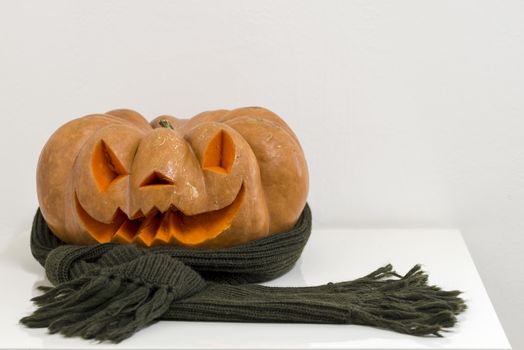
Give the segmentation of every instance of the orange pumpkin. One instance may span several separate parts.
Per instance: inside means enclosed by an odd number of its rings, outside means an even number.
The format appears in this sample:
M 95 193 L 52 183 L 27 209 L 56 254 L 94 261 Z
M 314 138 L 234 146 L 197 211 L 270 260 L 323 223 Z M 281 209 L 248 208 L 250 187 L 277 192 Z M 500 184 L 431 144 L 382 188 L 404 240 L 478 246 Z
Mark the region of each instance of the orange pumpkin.
M 228 247 L 289 229 L 294 225 L 305 205 L 308 189 L 308 172 L 305 158 L 298 140 L 292 131 L 282 119 L 267 109 L 255 107 L 221 110 L 201 113 L 188 120 L 165 116 L 158 117 L 149 124 L 139 113 L 129 110 L 116 110 L 101 114 L 88 115 L 65 124 L 52 135 L 41 153 L 37 170 L 37 187 L 40 209 L 53 233 L 68 244 L 89 244 L 110 242 L 133 243 L 149 246 L 164 244 L 176 244 L 194 247 Z

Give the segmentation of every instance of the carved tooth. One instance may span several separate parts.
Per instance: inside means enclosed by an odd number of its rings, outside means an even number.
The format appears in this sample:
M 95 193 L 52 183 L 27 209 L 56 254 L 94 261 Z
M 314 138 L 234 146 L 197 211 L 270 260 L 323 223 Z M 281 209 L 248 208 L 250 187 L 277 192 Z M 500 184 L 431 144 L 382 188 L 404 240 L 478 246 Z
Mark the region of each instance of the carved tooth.
M 146 217 L 138 229 L 138 231 L 133 240 L 133 242 L 142 245 L 149 247 L 153 241 L 157 230 L 160 223 L 160 215 L 151 215 L 153 216 Z
M 154 245 L 164 245 L 169 244 L 171 234 L 171 230 L 170 223 L 172 218 L 175 214 L 170 210 L 163 214 L 162 213 L 162 218 L 155 235 L 154 239 L 152 243 Z
M 125 220 L 124 222 L 115 233 L 112 238 L 112 242 L 126 244 L 132 243 L 135 236 L 139 228 L 140 224 L 139 220 Z
M 147 218 L 148 217 L 155 215 L 160 212 L 161 212 L 157 207 L 156 205 L 152 205 L 147 207 L 142 207 L 139 211 L 145 214 L 143 216 Z
M 81 205 L 75 193 L 76 209 L 79 217 L 87 231 L 98 243 L 106 243 L 111 241 L 113 235 L 117 231 L 121 224 L 125 219 L 125 215 L 121 211 L 117 211 L 114 216 L 112 222 L 107 224 L 98 221 L 92 218 L 85 210 Z
M 145 212 L 148 213 L 144 216 L 149 217 L 154 216 L 161 213 L 161 212 L 156 206 L 152 206 L 152 208 Z
M 168 204 L 165 203 L 158 205 L 155 205 L 155 207 L 159 212 L 164 213 L 168 211 L 170 209 L 171 205 L 167 203 Z
M 145 217 L 145 216 L 140 208 L 139 210 L 129 217 L 130 220 L 134 220 L 139 219 Z

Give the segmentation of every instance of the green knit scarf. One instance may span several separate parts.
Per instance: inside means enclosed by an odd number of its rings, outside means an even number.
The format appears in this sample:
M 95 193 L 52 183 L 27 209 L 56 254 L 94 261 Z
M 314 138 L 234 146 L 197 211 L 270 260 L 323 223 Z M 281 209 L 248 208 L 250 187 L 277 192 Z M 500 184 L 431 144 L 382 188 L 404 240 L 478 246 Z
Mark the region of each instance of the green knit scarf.
M 31 238 L 31 249 L 34 257 L 45 267 L 46 275 L 54 287 L 40 287 L 45 293 L 32 299 L 39 308 L 20 322 L 29 327 L 47 327 L 50 332 L 104 341 L 120 342 L 144 327 L 161 320 L 322 323 L 335 323 L 368 325 L 417 336 L 430 335 L 440 336 L 443 329 L 453 326 L 456 322 L 456 315 L 465 309 L 464 301 L 459 297 L 460 291 L 445 291 L 427 284 L 428 277 L 417 265 L 402 277 L 388 265 L 356 280 L 311 287 L 266 287 L 254 283 L 271 280 L 290 270 L 300 256 L 311 232 L 311 212 L 307 204 L 295 226 L 292 230 L 226 249 L 192 249 L 175 246 L 144 248 L 133 245 L 101 244 L 86 246 L 67 245 L 54 236 L 38 209 L 33 224 Z

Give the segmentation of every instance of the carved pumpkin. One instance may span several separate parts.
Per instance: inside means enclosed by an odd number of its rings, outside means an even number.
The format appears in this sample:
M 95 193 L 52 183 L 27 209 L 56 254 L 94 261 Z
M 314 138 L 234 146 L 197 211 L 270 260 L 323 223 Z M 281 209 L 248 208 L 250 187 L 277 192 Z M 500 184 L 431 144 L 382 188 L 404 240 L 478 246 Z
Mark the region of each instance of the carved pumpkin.
M 289 229 L 294 225 L 304 207 L 308 190 L 308 172 L 303 152 L 295 135 L 282 119 L 267 109 L 256 107 L 205 112 L 187 120 L 166 116 L 158 117 L 149 124 L 139 113 L 129 110 L 116 110 L 101 114 L 88 115 L 65 124 L 52 135 L 41 153 L 37 171 L 37 192 L 42 213 L 53 233 L 68 244 L 89 244 L 110 242 L 133 243 L 149 246 L 164 244 L 177 244 L 187 246 L 228 247 Z

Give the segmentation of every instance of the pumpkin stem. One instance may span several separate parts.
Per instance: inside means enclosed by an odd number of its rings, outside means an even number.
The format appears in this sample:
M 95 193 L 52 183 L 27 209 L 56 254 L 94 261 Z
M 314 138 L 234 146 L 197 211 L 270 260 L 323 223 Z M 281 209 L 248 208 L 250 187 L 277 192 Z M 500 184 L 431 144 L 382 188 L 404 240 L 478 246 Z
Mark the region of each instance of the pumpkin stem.
M 164 119 L 159 121 L 159 125 L 164 128 L 174 129 L 173 130 L 175 129 L 173 127 L 169 121 Z

